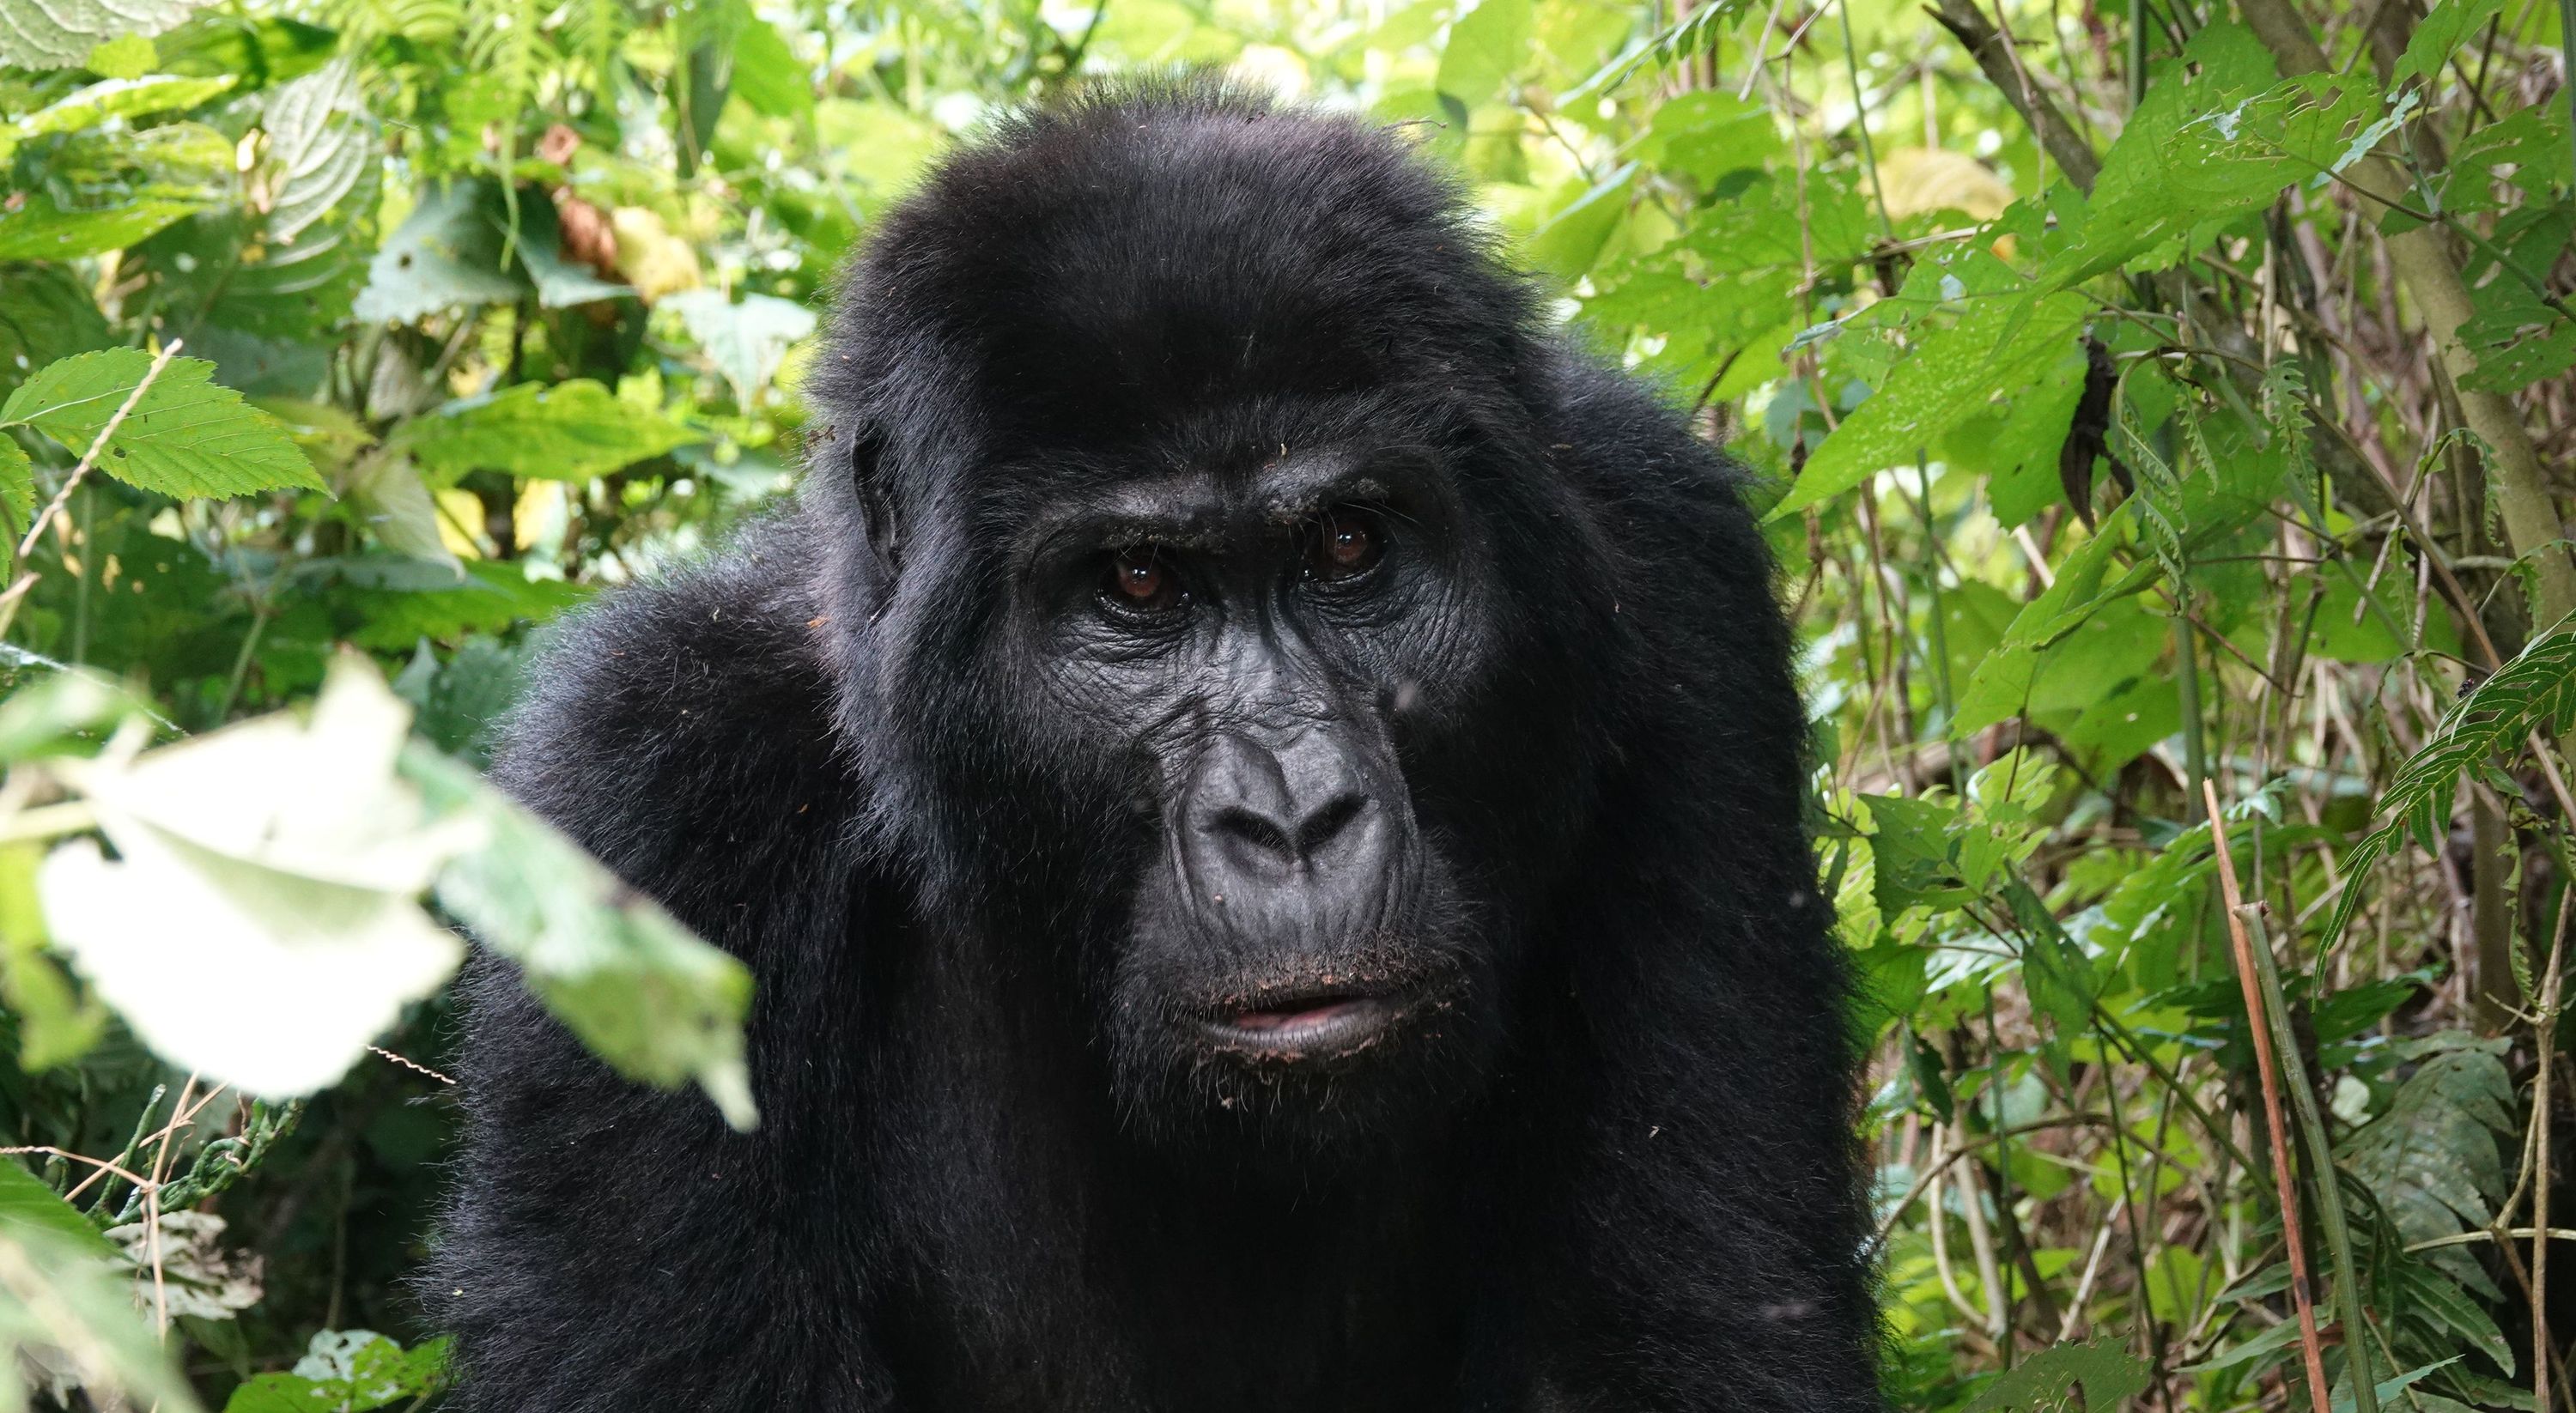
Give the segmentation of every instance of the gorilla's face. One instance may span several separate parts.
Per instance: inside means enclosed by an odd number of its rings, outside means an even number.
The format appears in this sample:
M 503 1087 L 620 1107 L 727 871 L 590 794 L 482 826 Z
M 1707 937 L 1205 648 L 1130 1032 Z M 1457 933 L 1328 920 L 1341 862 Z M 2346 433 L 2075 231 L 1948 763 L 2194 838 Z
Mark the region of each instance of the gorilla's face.
M 1498 1030 L 1497 968 L 1506 943 L 1482 925 L 1500 913 L 1472 887 L 1484 822 L 1458 819 L 1465 792 L 1448 789 L 1498 649 L 1482 583 L 1489 554 L 1445 456 L 1348 426 L 1344 435 L 1306 442 L 1225 434 L 1121 456 L 1045 457 L 1016 476 L 1010 535 L 986 585 L 1006 601 L 983 650 L 1006 661 L 1015 718 L 987 748 L 1043 763 L 1044 778 L 1082 797 L 1052 816 L 1083 832 L 1084 871 L 1117 894 L 1085 951 L 1084 982 L 1131 1121 L 1146 1131 L 1194 1131 L 1212 1122 L 1302 1144 L 1427 1118 L 1426 1106 L 1461 1100 Z
M 1018 974 L 1055 977 L 1113 1065 L 1122 1112 L 1139 1132 L 1180 1137 L 1212 1126 L 1338 1152 L 1352 1136 L 1413 1132 L 1462 1103 L 1495 1052 L 1548 889 L 1567 865 L 1610 741 L 1595 664 L 1616 660 L 1610 547 L 1560 470 L 1538 414 L 1552 361 L 1528 292 L 1506 275 L 1444 180 L 1362 125 L 1241 107 L 1163 121 L 1081 113 L 1033 122 L 1016 144 L 958 160 L 886 221 L 852 275 L 815 396 L 838 413 L 820 487 L 849 529 L 832 582 L 862 587 L 837 603 L 843 716 L 869 763 L 877 815 L 941 915 L 998 922 Z

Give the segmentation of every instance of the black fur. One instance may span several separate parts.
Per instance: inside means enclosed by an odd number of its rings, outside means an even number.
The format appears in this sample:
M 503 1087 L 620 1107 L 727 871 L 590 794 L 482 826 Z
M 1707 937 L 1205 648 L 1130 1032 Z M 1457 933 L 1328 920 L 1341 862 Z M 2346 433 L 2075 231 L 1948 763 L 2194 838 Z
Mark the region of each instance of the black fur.
M 1878 1407 L 1842 976 L 1800 822 L 1802 717 L 1767 553 L 1723 463 L 1642 390 L 1545 330 L 1442 180 L 1388 132 L 1187 84 L 1026 114 L 951 160 L 883 224 L 849 274 L 810 396 L 819 420 L 801 503 L 674 583 L 617 592 L 565 630 L 501 757 L 504 784 L 756 971 L 752 1056 L 762 1127 L 731 1134 L 702 1099 L 620 1083 L 488 963 L 470 977 L 463 1181 L 426 1291 L 459 1345 L 466 1410 L 1863 1410 Z M 1062 497 L 1172 476 L 1229 484 L 1313 457 L 1410 457 L 1436 505 L 1392 511 L 1421 553 L 1325 663 L 1352 752 L 1398 762 L 1412 840 L 1366 944 L 1305 937 L 1221 958 L 1199 905 L 1153 881 L 1170 765 L 1208 735 L 1152 736 L 1119 694 L 1133 655 L 1055 651 L 1027 615 L 1018 537 Z M 1438 999 L 1373 1054 L 1248 1058 L 1192 1049 L 1191 1006 L 1258 971 L 1385 963 Z

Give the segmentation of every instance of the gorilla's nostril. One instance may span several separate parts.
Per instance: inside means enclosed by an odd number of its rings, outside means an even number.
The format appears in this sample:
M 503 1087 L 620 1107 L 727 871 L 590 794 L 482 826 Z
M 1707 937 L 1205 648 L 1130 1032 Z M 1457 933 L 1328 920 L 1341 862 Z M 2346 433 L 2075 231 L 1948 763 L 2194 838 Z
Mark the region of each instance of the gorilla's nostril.
M 1311 858 L 1356 820 L 1367 805 L 1367 798 L 1355 792 L 1337 796 L 1310 814 L 1296 833 L 1296 850 L 1300 857 Z
M 1208 815 L 1206 829 L 1236 849 L 1239 858 L 1271 865 L 1312 863 L 1363 814 L 1369 803 L 1366 796 L 1354 792 L 1336 796 L 1312 812 L 1293 829 L 1262 812 L 1240 806 L 1225 806 Z
M 1285 828 L 1263 815 L 1242 807 L 1225 807 L 1210 816 L 1208 827 L 1216 834 L 1252 846 L 1262 853 L 1293 859 L 1300 853 L 1296 842 Z

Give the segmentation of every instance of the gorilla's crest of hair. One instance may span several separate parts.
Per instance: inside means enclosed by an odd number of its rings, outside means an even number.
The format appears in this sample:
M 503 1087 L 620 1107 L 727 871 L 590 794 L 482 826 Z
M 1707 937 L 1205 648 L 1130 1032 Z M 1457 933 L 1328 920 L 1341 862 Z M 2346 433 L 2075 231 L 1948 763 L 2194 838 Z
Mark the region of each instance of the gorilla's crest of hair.
M 1865 1218 L 1849 1124 L 1856 1083 L 1843 976 L 1801 825 L 1803 719 L 1767 551 L 1729 465 L 1649 391 L 1552 331 L 1447 177 L 1397 133 L 1195 80 L 1108 90 L 1013 116 L 951 156 L 877 224 L 845 274 L 811 382 L 806 486 L 717 557 L 661 583 L 613 591 L 561 629 L 507 733 L 497 777 L 756 974 L 751 1059 L 763 1126 L 732 1134 L 699 1097 L 632 1086 L 590 1059 L 497 962 L 468 977 L 460 1185 L 422 1294 L 457 1343 L 468 1413 L 711 1410 L 1486 1411 L 1876 1409 Z

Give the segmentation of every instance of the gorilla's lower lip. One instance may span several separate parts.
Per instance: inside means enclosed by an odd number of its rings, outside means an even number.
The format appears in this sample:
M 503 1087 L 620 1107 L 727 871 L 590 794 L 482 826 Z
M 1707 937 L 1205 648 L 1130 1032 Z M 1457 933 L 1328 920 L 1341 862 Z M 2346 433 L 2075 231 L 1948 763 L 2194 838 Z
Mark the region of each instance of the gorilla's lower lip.
M 1290 1002 L 1272 1007 L 1231 1011 L 1207 1026 L 1225 1049 L 1286 1057 L 1319 1053 L 1348 1053 L 1367 1045 L 1398 1013 L 1399 1008 L 1387 998 L 1372 996 L 1340 996 Z

